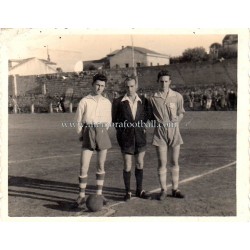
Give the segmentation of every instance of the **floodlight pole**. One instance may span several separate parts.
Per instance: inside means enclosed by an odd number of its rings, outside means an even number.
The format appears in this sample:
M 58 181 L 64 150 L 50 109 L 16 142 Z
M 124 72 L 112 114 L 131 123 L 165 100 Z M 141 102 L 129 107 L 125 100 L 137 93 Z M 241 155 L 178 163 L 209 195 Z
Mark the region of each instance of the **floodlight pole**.
M 137 72 L 135 65 L 134 54 L 134 47 L 133 40 L 133 36 L 131 35 L 132 50 L 132 64 L 134 77 L 136 78 L 136 82 L 138 83 L 138 79 Z
M 47 61 L 51 62 L 50 61 L 50 59 L 48 46 L 47 44 Z

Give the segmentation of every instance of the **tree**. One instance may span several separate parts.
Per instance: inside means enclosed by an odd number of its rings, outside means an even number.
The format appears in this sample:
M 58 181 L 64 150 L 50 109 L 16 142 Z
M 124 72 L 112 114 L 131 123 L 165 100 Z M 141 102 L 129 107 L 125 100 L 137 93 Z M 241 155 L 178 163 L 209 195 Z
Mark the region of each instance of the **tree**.
M 183 62 L 183 57 L 182 56 L 179 56 L 175 57 L 171 57 L 170 60 L 170 64 L 181 63 Z
M 88 64 L 84 65 L 84 70 L 97 70 L 97 67 L 93 64 Z
M 62 73 L 63 71 L 61 67 L 57 67 L 56 70 L 58 73 Z
M 198 47 L 194 48 L 189 48 L 184 51 L 182 55 L 183 61 L 188 62 L 199 62 L 208 60 L 208 55 L 203 47 Z

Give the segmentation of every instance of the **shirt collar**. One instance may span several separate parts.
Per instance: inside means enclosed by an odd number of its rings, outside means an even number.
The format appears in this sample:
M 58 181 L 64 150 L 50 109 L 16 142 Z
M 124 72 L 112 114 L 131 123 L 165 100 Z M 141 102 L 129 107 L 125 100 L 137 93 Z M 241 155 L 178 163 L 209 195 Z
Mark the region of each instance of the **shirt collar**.
M 166 97 L 169 97 L 176 96 L 176 92 L 169 88 L 168 96 Z M 159 97 L 165 99 L 163 96 L 163 93 L 159 91 L 155 93 L 154 96 L 155 97 Z
M 96 101 L 96 100 L 92 94 L 91 93 L 89 94 L 84 98 L 88 99 L 92 99 Z M 101 95 L 100 99 L 102 99 L 102 100 L 106 98 Z
M 131 101 L 128 96 L 129 95 L 125 94 L 121 101 L 122 102 L 127 100 L 127 101 L 131 102 Z M 135 96 L 136 96 L 135 100 L 137 103 L 139 100 L 142 104 L 142 101 L 136 92 Z

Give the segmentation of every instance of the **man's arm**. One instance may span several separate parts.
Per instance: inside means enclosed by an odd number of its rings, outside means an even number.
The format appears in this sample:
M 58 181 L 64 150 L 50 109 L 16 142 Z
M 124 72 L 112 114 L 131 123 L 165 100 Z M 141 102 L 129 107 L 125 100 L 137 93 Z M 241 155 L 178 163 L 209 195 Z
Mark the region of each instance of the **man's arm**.
M 79 136 L 79 140 L 82 141 L 82 130 L 83 126 L 82 122 L 82 118 L 84 110 L 84 108 L 81 102 L 79 102 L 75 116 L 74 122 L 75 122 L 76 131 Z
M 178 119 L 179 124 L 180 123 L 184 116 L 182 112 L 180 115 L 179 113 Z
M 145 98 L 146 110 L 146 121 L 151 121 L 155 120 L 155 118 L 153 112 L 153 108 L 152 104 L 151 99 L 149 99 Z
M 182 94 L 181 96 L 180 94 L 179 98 L 177 110 L 178 119 L 178 123 L 180 123 L 184 116 L 185 111 L 184 106 L 184 102 Z
M 115 99 L 112 104 L 112 122 L 114 123 L 119 122 L 118 113 L 119 108 L 118 101 L 119 100 Z
M 106 119 L 107 119 L 106 122 L 106 127 L 107 131 L 112 124 L 112 105 L 110 101 L 109 100 L 107 106 L 108 104 L 108 113 Z

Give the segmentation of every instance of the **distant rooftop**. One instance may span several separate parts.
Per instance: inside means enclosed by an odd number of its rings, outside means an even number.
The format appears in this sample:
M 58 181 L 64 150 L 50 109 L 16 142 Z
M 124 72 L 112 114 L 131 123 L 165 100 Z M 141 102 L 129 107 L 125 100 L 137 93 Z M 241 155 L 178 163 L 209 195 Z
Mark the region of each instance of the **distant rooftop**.
M 10 58 L 9 63 L 15 62 L 13 63 L 19 63 L 14 66 L 10 68 L 13 69 L 29 61 L 30 60 L 34 59 L 35 58 L 37 57 L 30 57 L 32 58 L 20 59 L 11 59 Z M 56 65 L 56 63 L 43 59 L 36 58 L 46 64 L 52 65 Z
M 135 51 L 145 54 L 149 54 L 160 55 L 168 56 L 168 55 L 156 52 L 142 47 L 133 46 L 135 47 L 133 47 Z M 108 54 L 107 56 L 113 56 L 115 55 L 122 50 L 126 48 L 131 48 L 132 50 L 132 46 L 125 46 L 127 47 L 122 47 L 122 49 L 116 50 Z

